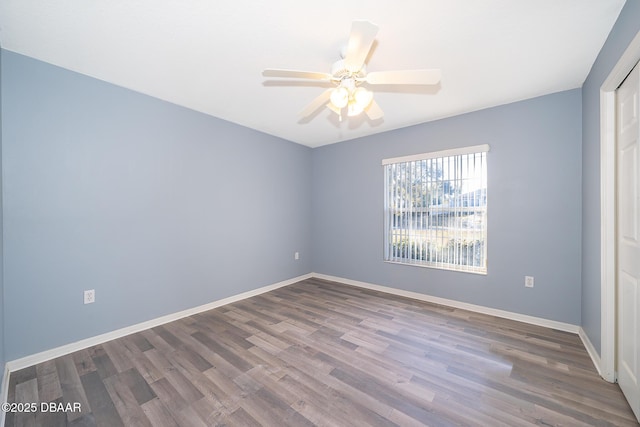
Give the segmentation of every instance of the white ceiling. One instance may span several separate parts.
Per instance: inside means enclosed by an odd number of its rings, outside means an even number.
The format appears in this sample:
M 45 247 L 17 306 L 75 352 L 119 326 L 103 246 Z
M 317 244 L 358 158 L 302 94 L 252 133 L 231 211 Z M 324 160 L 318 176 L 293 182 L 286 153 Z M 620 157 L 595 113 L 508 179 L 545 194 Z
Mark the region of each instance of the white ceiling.
M 0 0 L 0 47 L 7 49 L 248 127 L 312 147 L 324 145 L 581 86 L 623 6 L 625 0 L 408 0 L 404 1 L 326 0 L 317 3 L 294 0 L 226 0 Z M 298 112 L 325 89 L 312 83 L 265 81 L 260 72 L 266 68 L 286 68 L 328 72 L 348 38 L 352 20 L 365 19 L 376 23 L 380 29 L 367 66 L 368 72 L 399 69 L 440 68 L 443 76 L 439 87 L 397 91 L 375 90 L 375 99 L 386 114 L 381 122 L 369 122 L 364 115 L 339 122 L 336 115 L 324 107 L 310 120 L 299 122 Z

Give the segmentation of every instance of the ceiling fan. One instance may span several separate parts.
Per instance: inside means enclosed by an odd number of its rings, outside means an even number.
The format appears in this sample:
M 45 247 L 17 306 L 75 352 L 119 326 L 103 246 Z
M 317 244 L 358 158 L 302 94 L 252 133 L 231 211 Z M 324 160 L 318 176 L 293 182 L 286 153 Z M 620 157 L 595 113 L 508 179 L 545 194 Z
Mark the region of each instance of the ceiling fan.
M 323 81 L 333 85 L 317 97 L 300 112 L 301 118 L 307 118 L 320 108 L 326 106 L 339 115 L 341 121 L 344 112 L 349 116 L 356 116 L 365 111 L 370 120 L 376 120 L 382 118 L 384 113 L 373 98 L 373 93 L 362 85 L 436 85 L 440 80 L 442 72 L 438 69 L 426 69 L 370 72 L 366 71 L 365 62 L 375 39 L 378 29 L 377 25 L 365 20 L 355 20 L 352 25 L 348 43 L 342 55 L 342 59 L 334 63 L 330 73 L 305 71 L 285 69 L 265 69 L 261 75 L 269 77 L 307 79 Z

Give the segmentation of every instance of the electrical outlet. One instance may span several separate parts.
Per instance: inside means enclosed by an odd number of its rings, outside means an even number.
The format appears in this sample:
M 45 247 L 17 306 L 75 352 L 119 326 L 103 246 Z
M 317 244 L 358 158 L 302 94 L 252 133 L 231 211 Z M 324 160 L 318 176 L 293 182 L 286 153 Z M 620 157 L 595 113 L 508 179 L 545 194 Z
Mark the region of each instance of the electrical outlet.
M 525 276 L 525 287 L 532 288 L 534 287 L 534 277 L 532 276 Z
M 85 290 L 84 293 L 84 304 L 88 304 L 96 302 L 95 301 L 95 290 L 91 289 L 93 290 Z
M 299 260 L 299 252 L 295 252 L 294 255 L 294 260 Z

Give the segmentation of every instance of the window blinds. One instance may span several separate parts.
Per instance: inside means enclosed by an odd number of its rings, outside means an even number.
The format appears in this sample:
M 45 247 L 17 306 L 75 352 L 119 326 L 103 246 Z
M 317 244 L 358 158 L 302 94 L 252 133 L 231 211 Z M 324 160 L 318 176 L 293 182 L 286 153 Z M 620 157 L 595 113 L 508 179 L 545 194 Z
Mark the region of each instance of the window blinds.
M 486 155 L 489 150 L 488 144 L 383 160 L 385 179 L 384 210 L 384 257 L 386 261 L 471 272 L 486 273 L 487 257 L 487 166 Z

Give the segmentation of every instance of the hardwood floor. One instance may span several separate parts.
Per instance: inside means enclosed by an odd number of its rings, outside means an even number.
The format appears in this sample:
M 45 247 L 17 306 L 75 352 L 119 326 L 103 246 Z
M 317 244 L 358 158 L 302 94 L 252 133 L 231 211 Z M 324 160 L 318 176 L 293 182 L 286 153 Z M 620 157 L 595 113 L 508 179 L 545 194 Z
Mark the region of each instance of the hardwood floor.
M 8 403 L 50 403 L 61 405 L 79 403 L 82 411 L 19 413 L 7 413 L 6 426 L 206 426 L 423 426 L 532 426 L 633 426 L 637 424 L 617 385 L 606 383 L 598 375 L 577 335 L 316 279 L 309 280 L 64 356 L 11 374 Z

